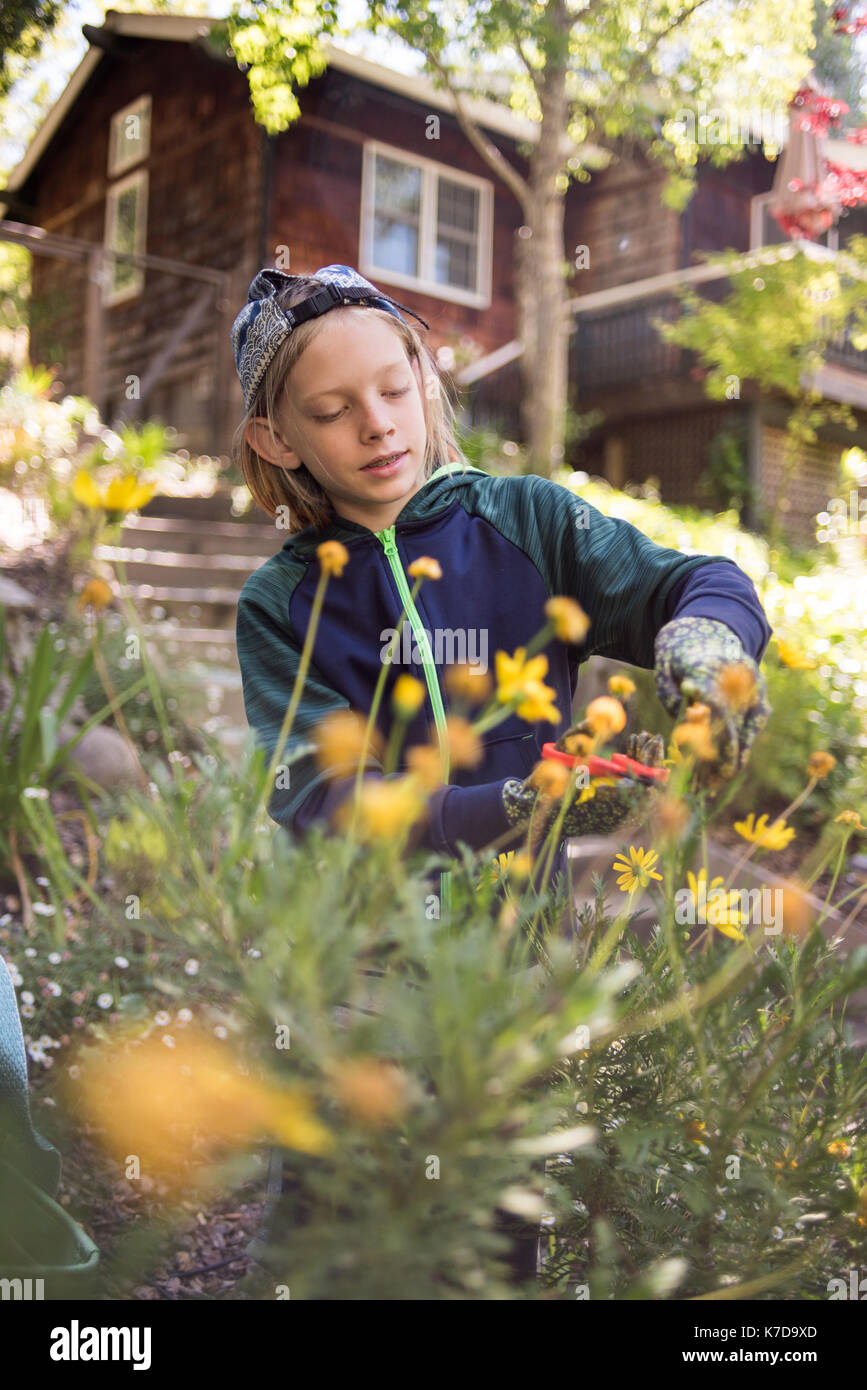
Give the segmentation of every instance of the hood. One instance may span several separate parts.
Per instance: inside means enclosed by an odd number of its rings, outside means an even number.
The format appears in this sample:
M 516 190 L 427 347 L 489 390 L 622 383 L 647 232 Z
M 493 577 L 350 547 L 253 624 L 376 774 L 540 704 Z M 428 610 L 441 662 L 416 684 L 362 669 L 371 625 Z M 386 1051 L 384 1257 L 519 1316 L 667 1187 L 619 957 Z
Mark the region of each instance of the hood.
M 404 523 L 417 521 L 444 511 L 452 502 L 455 490 L 473 483 L 477 477 L 491 476 L 484 470 L 457 462 L 451 462 L 439 466 L 404 506 L 394 523 L 399 529 Z M 312 555 L 320 544 L 328 540 L 336 540 L 347 545 L 361 537 L 375 535 L 371 528 L 342 517 L 337 517 L 328 526 L 318 531 L 309 526 L 287 538 L 281 550 L 295 557 L 305 559 Z

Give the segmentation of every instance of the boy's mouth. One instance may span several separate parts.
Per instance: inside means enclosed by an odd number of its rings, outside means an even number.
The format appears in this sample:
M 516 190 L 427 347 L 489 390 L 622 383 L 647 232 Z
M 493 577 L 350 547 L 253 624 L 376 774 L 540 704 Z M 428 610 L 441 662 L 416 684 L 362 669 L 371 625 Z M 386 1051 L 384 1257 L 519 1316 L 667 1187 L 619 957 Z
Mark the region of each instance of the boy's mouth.
M 362 471 L 370 471 L 379 474 L 394 472 L 406 455 L 406 450 L 398 453 L 387 456 L 380 462 L 372 463 L 363 467 Z

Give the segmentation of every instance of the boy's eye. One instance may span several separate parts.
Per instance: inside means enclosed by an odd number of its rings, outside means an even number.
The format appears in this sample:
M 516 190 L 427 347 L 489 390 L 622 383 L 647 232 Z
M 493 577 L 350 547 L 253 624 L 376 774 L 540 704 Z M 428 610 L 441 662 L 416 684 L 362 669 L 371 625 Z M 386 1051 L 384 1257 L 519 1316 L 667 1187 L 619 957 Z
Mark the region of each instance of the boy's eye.
M 314 419 L 318 422 L 326 423 L 337 419 L 342 412 L 339 411 L 329 416 L 315 416 Z M 399 390 L 391 391 L 383 393 L 387 396 L 397 397 L 405 395 L 410 390 L 409 385 Z

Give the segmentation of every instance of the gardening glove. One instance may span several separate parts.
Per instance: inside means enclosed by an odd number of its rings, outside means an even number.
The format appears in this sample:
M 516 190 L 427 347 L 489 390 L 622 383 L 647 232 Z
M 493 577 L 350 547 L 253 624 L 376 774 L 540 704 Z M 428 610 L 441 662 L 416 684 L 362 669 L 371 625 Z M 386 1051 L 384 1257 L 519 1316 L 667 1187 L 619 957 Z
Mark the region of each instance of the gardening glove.
M 627 779 L 612 779 L 611 783 L 604 781 L 591 782 L 592 794 L 587 797 L 588 788 L 576 787 L 562 822 L 560 834 L 564 837 L 593 834 L 607 835 L 628 820 L 636 820 L 640 817 L 643 801 L 643 785 Z M 524 782 L 509 778 L 504 787 L 502 797 L 508 818 L 515 829 L 528 825 L 540 792 L 529 777 Z M 627 756 L 652 767 L 662 767 L 665 747 L 661 736 L 644 732 L 627 736 Z M 538 825 L 540 839 L 544 838 L 558 816 L 561 804 L 559 798 L 547 798 L 534 818 L 534 834 Z M 575 735 L 592 736 L 589 726 L 579 723 L 568 730 L 555 745 L 560 751 L 573 752 L 570 742 Z
M 709 618 L 687 616 L 674 619 L 660 628 L 655 640 L 655 683 L 658 696 L 666 711 L 676 719 L 682 718 L 682 705 L 695 702 L 708 706 L 710 711 L 710 735 L 716 755 L 698 764 L 708 782 L 717 785 L 743 768 L 754 740 L 766 723 L 770 713 L 765 680 L 756 663 L 745 651 L 738 637 L 723 623 Z

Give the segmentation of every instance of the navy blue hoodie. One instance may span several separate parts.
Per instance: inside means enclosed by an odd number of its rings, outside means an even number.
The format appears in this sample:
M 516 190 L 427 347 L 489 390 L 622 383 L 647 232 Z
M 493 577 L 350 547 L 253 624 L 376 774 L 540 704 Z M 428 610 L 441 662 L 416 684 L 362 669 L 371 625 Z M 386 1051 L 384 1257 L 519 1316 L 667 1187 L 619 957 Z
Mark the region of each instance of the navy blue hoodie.
M 342 577 L 329 579 L 304 690 L 281 762 L 288 765 L 288 785 L 273 790 L 268 814 L 291 834 L 301 837 L 315 820 L 328 820 L 355 780 L 317 766 L 310 737 L 327 714 L 349 708 L 368 715 L 385 652 L 413 583 L 406 571 L 414 559 L 432 555 L 441 565 L 442 579 L 425 581 L 409 614 L 412 641 L 402 641 L 389 670 L 376 726 L 386 740 L 391 727 L 391 691 L 399 675 L 407 672 L 426 682 L 427 698 L 408 726 L 404 747 L 442 740 L 449 703 L 441 672 L 454 660 L 480 667 L 500 649 L 511 655 L 545 626 L 544 601 L 558 594 L 576 599 L 592 621 L 581 645 L 551 639 L 543 649 L 549 660 L 545 683 L 554 688 L 561 722 L 530 724 L 513 714 L 483 736 L 484 760 L 475 769 L 459 769 L 428 798 L 428 817 L 414 843 L 450 856 L 460 841 L 479 851 L 509 831 L 500 793 L 508 777 L 525 778 L 541 757 L 542 743 L 555 740 L 570 726 L 579 665 L 594 653 L 650 669 L 655 635 L 667 621 L 687 614 L 717 619 L 736 632 L 748 654 L 759 661 L 772 633 L 750 578 L 724 556 L 690 555 L 657 545 L 624 520 L 606 517 L 570 488 L 539 476 L 497 477 L 459 463 L 440 466 L 404 506 L 393 525 L 380 533 L 338 515 L 321 531 L 308 527 L 288 537 L 282 548 L 247 579 L 238 602 L 236 636 L 247 718 L 270 759 L 291 695 L 321 569 L 315 551 L 324 540 L 340 540 L 351 557 Z M 366 775 L 382 777 L 382 764 L 371 754 Z

